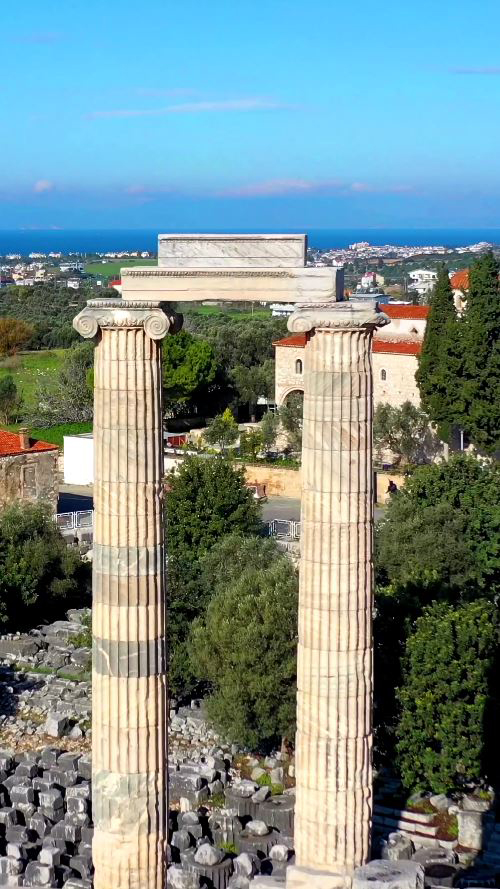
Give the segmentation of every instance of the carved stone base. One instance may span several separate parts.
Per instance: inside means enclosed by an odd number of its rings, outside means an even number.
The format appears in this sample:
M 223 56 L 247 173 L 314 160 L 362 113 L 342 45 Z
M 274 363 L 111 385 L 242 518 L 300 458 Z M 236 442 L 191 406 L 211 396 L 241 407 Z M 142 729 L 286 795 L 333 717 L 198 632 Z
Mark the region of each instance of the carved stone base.
M 347 872 L 344 874 L 322 871 L 296 866 L 291 866 L 287 868 L 286 877 L 286 889 L 352 889 L 352 874 Z

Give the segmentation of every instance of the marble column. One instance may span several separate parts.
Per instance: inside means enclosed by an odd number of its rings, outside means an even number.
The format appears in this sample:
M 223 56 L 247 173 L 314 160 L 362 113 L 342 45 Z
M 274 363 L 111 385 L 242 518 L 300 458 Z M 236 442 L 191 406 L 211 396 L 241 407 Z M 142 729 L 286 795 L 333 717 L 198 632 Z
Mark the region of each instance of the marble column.
M 173 323 L 157 303 L 135 303 L 112 299 L 90 301 L 73 323 L 83 338 L 96 338 L 94 377 L 94 487 L 92 731 L 93 798 L 95 889 L 165 889 L 167 826 L 167 721 L 163 493 L 163 450 L 161 376 L 161 341 Z
M 389 321 L 372 301 L 297 306 L 289 321 L 289 330 L 309 334 L 304 356 L 303 474 L 299 614 L 295 838 L 296 865 L 288 870 L 287 889 L 334 889 L 351 886 L 353 869 L 369 859 L 372 809 L 372 534 L 373 527 L 371 342 L 374 328 Z

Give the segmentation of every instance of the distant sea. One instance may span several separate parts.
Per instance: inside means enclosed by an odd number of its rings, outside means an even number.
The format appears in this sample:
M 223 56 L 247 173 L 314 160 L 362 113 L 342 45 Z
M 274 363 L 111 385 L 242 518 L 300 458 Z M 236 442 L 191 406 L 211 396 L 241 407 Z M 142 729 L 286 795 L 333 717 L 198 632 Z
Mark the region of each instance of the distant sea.
M 145 250 L 156 253 L 158 229 L 144 230 L 109 229 L 103 230 L 0 230 L 0 255 L 15 253 L 26 255 L 32 252 L 60 252 L 67 254 L 71 252 L 90 253 L 114 251 Z M 389 244 L 399 246 L 432 246 L 461 247 L 484 241 L 500 245 L 500 229 L 383 229 L 357 228 L 353 229 L 312 229 L 307 232 L 310 247 L 325 248 L 342 248 L 359 241 L 367 241 L 376 246 Z M 229 233 L 237 234 L 241 232 L 235 230 Z M 250 233 L 260 233 L 256 230 Z

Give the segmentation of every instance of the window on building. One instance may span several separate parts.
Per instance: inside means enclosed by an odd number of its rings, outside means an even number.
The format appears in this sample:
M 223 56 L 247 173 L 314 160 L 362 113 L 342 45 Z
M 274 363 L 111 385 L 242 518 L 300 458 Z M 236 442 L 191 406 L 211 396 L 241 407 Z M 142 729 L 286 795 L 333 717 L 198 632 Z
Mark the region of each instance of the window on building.
M 385 369 L 382 369 L 380 372 L 380 378 L 382 381 L 386 381 L 387 377 L 387 373 Z
M 303 364 L 301 359 L 297 359 L 295 363 L 295 370 L 296 374 L 302 374 L 303 370 Z
M 37 496 L 37 475 L 36 466 L 31 465 L 27 466 L 22 466 L 21 475 L 22 497 L 27 500 L 35 500 Z

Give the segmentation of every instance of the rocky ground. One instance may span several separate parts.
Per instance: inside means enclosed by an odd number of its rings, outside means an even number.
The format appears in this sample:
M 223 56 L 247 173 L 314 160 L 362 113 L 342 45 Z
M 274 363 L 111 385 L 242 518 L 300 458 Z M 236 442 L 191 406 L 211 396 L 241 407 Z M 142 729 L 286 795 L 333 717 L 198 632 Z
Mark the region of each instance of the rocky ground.
M 76 889 L 91 889 L 93 872 L 91 849 L 93 829 L 91 807 L 91 714 L 90 649 L 86 646 L 85 611 L 70 611 L 67 620 L 38 628 L 26 635 L 0 636 L 0 885 Z M 202 704 L 195 701 L 188 707 L 171 709 L 169 724 L 169 773 L 170 829 L 168 889 L 253 889 L 284 885 L 287 866 L 293 861 L 294 790 L 294 761 L 279 752 L 264 759 L 248 755 L 218 736 L 206 720 Z M 403 804 L 398 803 L 399 783 L 389 776 L 379 775 L 374 814 L 374 854 L 387 862 L 416 861 L 424 868 L 426 886 L 492 886 L 500 869 L 500 837 L 493 812 L 494 794 L 472 792 L 460 800 L 421 794 Z M 442 834 L 443 826 L 456 828 L 456 834 Z

